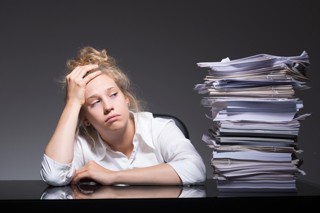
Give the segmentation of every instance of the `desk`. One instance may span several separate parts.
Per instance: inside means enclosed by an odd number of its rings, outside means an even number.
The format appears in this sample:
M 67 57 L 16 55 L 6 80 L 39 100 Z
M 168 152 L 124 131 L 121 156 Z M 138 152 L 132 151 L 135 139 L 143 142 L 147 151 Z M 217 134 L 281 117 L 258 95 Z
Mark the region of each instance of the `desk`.
M 212 210 L 226 210 L 235 208 L 248 210 L 255 209 L 260 206 L 265 210 L 267 209 L 274 210 L 278 210 L 282 209 L 287 210 L 305 210 L 306 207 L 317 207 L 320 203 L 320 187 L 312 183 L 299 180 L 297 182 L 297 191 L 288 193 L 239 193 L 226 195 L 226 194 L 221 195 L 217 189 L 215 181 L 209 178 L 203 186 L 193 186 L 189 188 L 182 187 L 178 193 L 176 189 L 180 187 L 165 187 L 145 186 L 126 188 L 128 186 L 122 186 L 121 193 L 112 193 L 113 198 L 108 198 L 104 197 L 100 194 L 98 198 L 73 199 L 62 197 L 72 188 L 64 187 L 50 187 L 40 180 L 12 181 L 0 181 L 0 206 L 12 209 L 59 210 L 69 210 L 73 212 L 75 210 L 90 210 L 113 209 L 118 211 L 125 210 L 146 210 L 151 208 L 155 210 L 190 210 L 194 209 L 207 211 Z M 85 187 L 83 193 L 89 195 L 91 194 L 90 190 L 97 190 L 97 188 Z M 51 197 L 50 190 L 60 193 L 62 199 L 55 197 Z M 144 193 L 141 198 L 136 191 Z M 120 198 L 125 194 L 129 196 Z

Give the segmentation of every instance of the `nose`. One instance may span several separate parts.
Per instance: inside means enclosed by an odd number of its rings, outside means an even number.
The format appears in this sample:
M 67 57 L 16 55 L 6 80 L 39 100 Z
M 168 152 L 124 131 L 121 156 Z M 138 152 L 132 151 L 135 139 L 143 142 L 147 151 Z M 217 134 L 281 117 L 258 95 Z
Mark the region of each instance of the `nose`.
M 104 115 L 106 115 L 110 113 L 113 109 L 114 108 L 109 105 L 111 104 L 104 104 L 104 108 L 103 111 Z

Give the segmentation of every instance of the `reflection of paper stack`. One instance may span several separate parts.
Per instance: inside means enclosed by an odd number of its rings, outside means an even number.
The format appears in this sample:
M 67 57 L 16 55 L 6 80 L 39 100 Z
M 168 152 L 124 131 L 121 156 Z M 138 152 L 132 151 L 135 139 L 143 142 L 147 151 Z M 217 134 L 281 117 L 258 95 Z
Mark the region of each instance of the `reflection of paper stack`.
M 292 191 L 296 189 L 295 180 L 297 174 L 305 174 L 299 167 L 301 163 L 299 156 L 300 150 L 297 145 L 297 139 L 301 121 L 311 114 L 298 115 L 299 110 L 303 108 L 303 102 L 295 96 L 295 90 L 310 89 L 307 85 L 308 80 L 306 69 L 309 65 L 309 59 L 305 50 L 300 56 L 284 57 L 262 54 L 235 60 L 224 59 L 220 62 L 206 62 L 198 63 L 199 67 L 208 68 L 208 74 L 202 84 L 196 84 L 194 89 L 201 95 L 208 95 L 202 98 L 201 103 L 204 107 L 210 108 L 211 114 L 206 116 L 214 122 L 208 133 L 203 135 L 202 139 L 213 150 L 211 164 L 213 168 L 214 177 L 217 181 L 219 190 L 224 191 L 236 190 L 249 191 L 256 189 L 269 191 L 276 190 Z

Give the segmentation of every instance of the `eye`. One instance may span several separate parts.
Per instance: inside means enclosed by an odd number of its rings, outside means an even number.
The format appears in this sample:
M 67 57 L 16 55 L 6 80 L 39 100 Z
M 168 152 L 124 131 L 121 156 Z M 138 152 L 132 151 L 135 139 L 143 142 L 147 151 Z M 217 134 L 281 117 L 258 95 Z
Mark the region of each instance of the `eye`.
M 92 107 L 100 103 L 102 101 L 100 100 L 95 100 L 91 102 L 90 105 Z
M 116 97 L 118 94 L 118 92 L 115 92 L 111 94 L 110 97 Z

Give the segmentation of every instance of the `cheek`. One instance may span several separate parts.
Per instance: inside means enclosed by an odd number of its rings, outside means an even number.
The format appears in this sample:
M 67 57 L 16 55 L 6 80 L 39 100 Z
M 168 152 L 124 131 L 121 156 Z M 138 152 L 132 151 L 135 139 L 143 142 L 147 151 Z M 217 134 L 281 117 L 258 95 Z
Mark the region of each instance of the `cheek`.
M 85 117 L 89 120 L 94 120 L 92 119 L 96 120 L 97 117 L 101 117 L 101 112 L 102 112 L 100 108 L 99 107 L 95 107 L 93 108 L 89 108 L 85 110 Z

